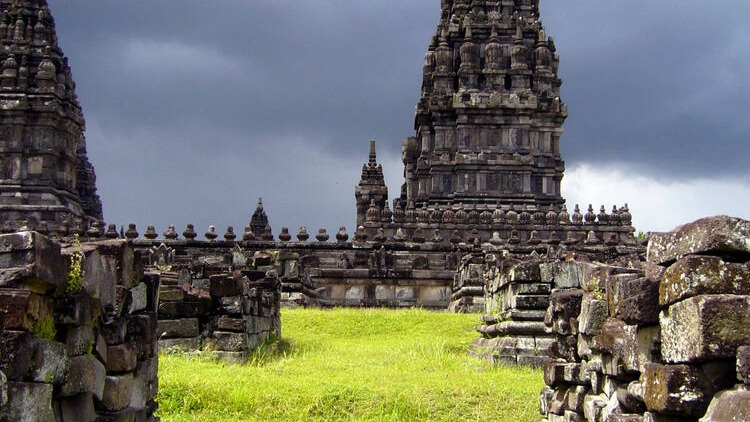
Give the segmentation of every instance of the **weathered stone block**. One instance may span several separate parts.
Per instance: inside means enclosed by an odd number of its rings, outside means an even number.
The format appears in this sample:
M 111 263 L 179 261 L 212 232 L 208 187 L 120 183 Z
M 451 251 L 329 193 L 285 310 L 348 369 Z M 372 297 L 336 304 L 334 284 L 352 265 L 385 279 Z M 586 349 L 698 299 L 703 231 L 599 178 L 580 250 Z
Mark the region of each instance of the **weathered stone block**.
M 6 375 L 0 370 L 0 409 L 5 408 L 8 402 L 8 381 Z
M 214 275 L 209 278 L 209 289 L 211 297 L 216 298 L 221 298 L 229 296 L 238 296 L 242 294 L 242 287 L 240 283 L 226 275 Z
M 132 343 L 124 343 L 119 345 L 109 346 L 107 352 L 108 359 L 106 369 L 108 373 L 119 373 L 132 371 L 137 366 L 137 347 Z
M 510 271 L 510 280 L 516 282 L 530 281 L 533 282 L 541 280 L 540 265 L 537 263 L 529 262 L 527 263 L 521 263 L 513 267 Z
M 132 314 L 139 311 L 143 310 L 148 308 L 149 302 L 149 289 L 145 283 L 140 283 L 133 287 L 130 291 L 131 302 L 128 310 L 128 314 Z
M 736 371 L 738 380 L 746 385 L 750 384 L 750 346 L 743 346 L 738 348 L 737 353 Z
M 222 297 L 217 300 L 217 311 L 227 314 L 234 315 L 242 315 L 244 312 L 244 299 L 242 295 L 238 296 L 232 296 Z
M 650 237 L 647 252 L 647 261 L 662 265 L 672 262 L 683 256 L 699 254 L 712 255 L 750 255 L 750 222 L 737 218 L 726 216 L 719 216 L 706 218 L 684 225 L 669 233 L 652 233 Z
M 98 412 L 96 422 L 150 422 L 154 419 L 140 419 L 136 420 L 136 414 L 140 414 L 146 416 L 143 412 L 137 412 L 133 409 L 127 408 L 116 412 L 112 412 L 102 411 Z
M 159 289 L 159 300 L 162 302 L 179 302 L 185 299 L 185 291 L 181 286 L 163 285 Z
M 670 305 L 682 300 L 699 295 L 714 294 L 725 294 L 746 295 L 750 294 L 750 270 L 746 265 L 724 262 L 721 258 L 714 256 L 688 256 L 679 260 L 665 271 L 659 287 L 659 304 L 663 306 Z
M 60 414 L 62 418 L 62 422 L 72 422 L 76 421 L 87 422 L 94 422 L 96 419 L 96 412 L 94 406 L 94 400 L 92 394 L 81 394 L 72 397 L 62 398 L 59 403 Z
M 621 407 L 625 413 L 637 413 L 642 414 L 646 409 L 645 403 L 642 398 L 637 397 L 631 394 L 629 388 L 619 388 L 616 393 L 619 402 Z
M 96 339 L 93 327 L 86 325 L 81 326 L 72 326 L 68 327 L 65 338 L 67 349 L 68 356 L 76 356 L 85 354 L 91 351 Z
M 131 315 L 128 319 L 128 331 L 130 338 L 137 348 L 139 359 L 144 359 L 152 357 L 156 352 L 158 319 L 154 313 L 143 313 L 136 315 Z
M 147 409 L 150 402 L 153 402 L 156 396 L 158 388 L 158 356 L 139 362 L 134 374 L 133 385 L 131 392 L 130 407 L 134 409 Z
M 182 318 L 184 319 L 170 320 L 159 320 L 158 322 L 157 335 L 159 339 L 175 338 L 180 337 L 195 337 L 200 334 L 199 325 L 199 320 L 196 318 Z
M 58 298 L 55 303 L 54 315 L 57 323 L 65 325 L 85 325 L 92 324 L 100 308 L 100 304 L 88 294 L 85 290 L 73 295 L 68 295 Z
M 103 395 L 106 372 L 104 365 L 91 355 L 83 355 L 71 358 L 67 380 L 62 386 L 60 392 L 60 396 L 65 397 L 88 393 L 92 394 L 100 401 Z
M 206 344 L 206 348 L 209 350 L 218 351 L 239 352 L 246 351 L 248 347 L 248 335 L 243 333 L 224 332 L 216 331 L 212 334 L 211 339 L 207 339 Z
M 584 398 L 583 412 L 584 416 L 587 421 L 601 421 L 600 415 L 602 410 L 606 405 L 608 401 L 608 397 L 601 395 L 589 395 Z
M 609 305 L 610 315 L 620 319 L 631 325 L 648 325 L 658 323 L 659 312 L 660 310 L 658 302 L 659 294 L 659 281 L 646 278 L 632 278 L 624 277 L 617 287 L 611 289 L 618 296 L 609 295 L 610 301 Z
M 615 415 L 621 414 L 622 412 L 619 402 L 615 394 L 611 394 L 605 406 L 601 409 L 600 417 L 602 421 L 611 421 Z
M 742 390 L 727 390 L 719 393 L 713 398 L 705 415 L 700 421 L 703 422 L 725 422 L 750 421 L 750 391 Z
M 579 288 L 586 270 L 591 264 L 568 261 L 560 262 L 544 263 L 539 265 L 540 269 L 540 277 L 543 282 L 552 283 L 555 289 L 564 289 Z
M 103 323 L 100 329 L 100 333 L 104 338 L 107 344 L 110 345 L 119 344 L 124 342 L 128 331 L 128 321 L 123 318 L 119 318 Z
M 133 381 L 133 376 L 131 372 L 126 374 L 117 376 L 106 376 L 105 383 L 104 394 L 101 403 L 103 408 L 109 411 L 118 411 L 124 409 L 129 406 L 132 393 Z
M 544 321 L 547 326 L 551 327 L 553 332 L 563 335 L 571 335 L 578 329 L 576 321 L 574 328 L 573 320 L 578 317 L 581 311 L 581 306 L 582 298 L 585 292 L 579 289 L 573 289 L 571 290 L 559 290 L 552 293 L 549 299 L 550 304 Z
M 4 329 L 34 331 L 35 326 L 37 326 L 42 319 L 52 319 L 52 312 L 48 302 L 42 295 L 36 294 L 29 290 L 25 289 L 0 288 L 0 326 Z
M 24 331 L 15 331 L 5 330 L 0 333 L 0 350 L 3 350 L 0 354 L 0 370 L 7 376 L 8 380 L 20 380 L 27 372 L 30 367 L 32 355 L 28 352 L 33 349 L 33 339 L 31 335 Z
M 568 398 L 565 409 L 577 413 L 583 413 L 583 409 L 585 397 L 589 390 L 588 386 L 577 386 L 569 390 Z
M 58 384 L 62 383 L 67 375 L 69 366 L 69 361 L 64 344 L 58 342 L 36 338 L 34 342 L 33 356 L 32 360 L 33 364 L 31 369 L 30 380 L 36 382 Z
M 46 237 L 35 232 L 22 232 L 18 233 L 0 235 L 0 270 L 0 287 L 20 287 L 26 285 L 31 286 L 41 284 L 42 291 L 44 286 L 64 287 L 66 282 L 65 277 L 67 265 L 61 254 L 60 246 Z
M 580 313 L 578 320 L 580 333 L 591 336 L 599 335 L 604 324 L 609 316 L 607 303 L 603 298 L 599 298 L 593 293 L 587 293 L 582 299 Z
M 552 399 L 554 395 L 555 390 L 554 390 L 548 386 L 545 386 L 540 394 L 540 412 L 543 416 L 549 413 L 549 406 Z
M 53 388 L 52 384 L 40 383 L 10 382 L 8 391 L 9 397 L 7 409 L 8 420 L 16 422 L 55 422 L 55 418 L 52 406 Z
M 641 378 L 644 390 L 644 400 L 648 410 L 659 414 L 689 417 L 698 417 L 702 416 L 708 405 L 710 398 L 710 392 L 703 373 L 699 368 L 685 365 L 673 365 L 669 366 L 657 364 L 647 364 Z
M 164 351 L 168 351 L 178 349 L 181 351 L 193 351 L 200 350 L 201 346 L 201 337 L 195 337 L 193 338 L 184 338 L 164 339 L 158 341 L 158 349 Z
M 750 296 L 720 295 L 706 295 L 690 298 L 670 306 L 660 317 L 662 336 L 662 344 L 661 349 L 663 357 L 667 362 L 674 363 L 694 362 L 709 359 L 735 359 L 737 348 L 750 343 L 750 309 Z
M 197 317 L 203 315 L 205 310 L 202 301 L 193 300 L 189 301 L 185 300 L 180 302 L 161 302 L 159 305 L 159 309 L 158 313 L 160 318 L 172 319 Z
M 221 331 L 242 332 L 246 332 L 247 328 L 247 322 L 245 318 L 231 318 L 226 316 L 222 316 L 217 319 L 216 324 L 216 328 Z

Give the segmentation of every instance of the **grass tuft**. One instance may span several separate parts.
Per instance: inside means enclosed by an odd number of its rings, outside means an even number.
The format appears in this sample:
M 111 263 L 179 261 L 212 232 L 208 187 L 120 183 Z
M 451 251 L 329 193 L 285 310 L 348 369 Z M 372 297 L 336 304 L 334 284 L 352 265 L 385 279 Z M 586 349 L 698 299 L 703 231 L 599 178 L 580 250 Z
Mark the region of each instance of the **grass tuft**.
M 160 355 L 159 415 L 164 422 L 205 421 L 317 420 L 322 421 L 362 420 L 393 421 L 453 421 L 457 420 L 522 422 L 538 420 L 538 395 L 543 385 L 541 373 L 534 369 L 496 367 L 466 355 L 466 350 L 475 336 L 476 315 L 461 315 L 420 310 L 348 309 L 322 310 L 284 309 L 282 313 L 283 341 L 262 346 L 245 365 L 230 365 L 191 355 Z

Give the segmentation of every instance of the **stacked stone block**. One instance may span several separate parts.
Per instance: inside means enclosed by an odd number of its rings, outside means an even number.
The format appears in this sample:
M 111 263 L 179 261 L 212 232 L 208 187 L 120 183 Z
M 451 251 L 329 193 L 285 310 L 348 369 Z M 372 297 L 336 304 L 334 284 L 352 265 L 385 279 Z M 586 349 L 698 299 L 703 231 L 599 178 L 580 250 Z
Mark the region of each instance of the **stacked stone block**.
M 159 347 L 164 350 L 178 349 L 184 351 L 204 350 L 230 362 L 244 362 L 250 352 L 265 342 L 280 338 L 280 282 L 274 274 L 255 270 L 213 273 L 209 270 L 204 272 L 201 278 L 194 278 L 186 270 L 179 276 L 167 278 L 161 289 L 159 308 L 159 323 L 157 331 L 159 338 Z
M 544 353 L 551 342 L 551 337 L 546 331 L 544 323 L 545 311 L 549 303 L 551 290 L 554 284 L 554 279 L 541 261 L 537 260 L 526 262 L 502 258 L 502 254 L 490 254 L 485 260 L 488 267 L 485 272 L 485 312 L 482 318 L 484 324 L 476 328 L 483 336 L 476 339 L 470 350 L 470 354 L 484 357 L 492 362 L 539 366 L 544 358 Z
M 573 263 L 583 270 L 579 285 L 552 293 L 546 323 L 558 338 L 549 350 L 550 358 L 543 364 L 546 387 L 541 395 L 541 409 L 546 421 L 737 421 L 750 419 L 750 393 L 748 389 L 748 346 L 750 342 L 750 222 L 723 216 L 700 220 L 668 233 L 651 235 L 646 261 L 638 271 L 584 263 Z
M 133 248 L 125 241 L 113 241 L 71 246 L 64 249 L 38 233 L 24 232 L 0 236 L 0 351 L 0 419 L 14 421 L 155 421 L 158 358 L 156 354 L 156 307 L 159 284 L 158 277 L 145 275 L 135 265 Z M 67 275 L 71 273 L 70 256 L 79 253 L 83 256 L 81 283 L 72 283 Z

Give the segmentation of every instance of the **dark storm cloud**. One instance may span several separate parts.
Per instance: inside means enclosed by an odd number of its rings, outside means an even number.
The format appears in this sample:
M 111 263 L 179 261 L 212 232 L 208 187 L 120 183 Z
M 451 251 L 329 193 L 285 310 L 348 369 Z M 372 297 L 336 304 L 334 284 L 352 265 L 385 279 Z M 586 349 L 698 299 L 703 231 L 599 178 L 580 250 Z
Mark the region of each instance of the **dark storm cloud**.
M 746 76 L 750 70 L 750 57 L 747 53 L 750 40 L 750 4 L 743 1 L 704 2 L 700 1 L 609 1 L 579 0 L 575 2 L 545 2 L 544 20 L 556 40 L 562 58 L 561 76 L 565 82 L 564 95 L 570 109 L 570 117 L 566 125 L 565 152 L 568 162 L 624 162 L 661 177 L 734 176 L 747 175 L 747 136 L 750 131 L 747 102 L 750 95 L 750 84 Z
M 297 0 L 289 3 L 266 0 L 49 0 L 57 25 L 61 46 L 70 60 L 89 127 L 89 153 L 97 171 L 107 219 L 120 222 L 155 223 L 160 231 L 166 223 L 245 224 L 259 195 L 263 195 L 276 231 L 283 225 L 325 226 L 330 230 L 354 220 L 353 189 L 371 137 L 378 139 L 379 156 L 393 167 L 400 154 L 400 140 L 413 133 L 413 112 L 420 90 L 422 57 L 439 18 L 439 0 Z M 563 152 L 569 167 L 585 162 L 630 166 L 659 177 L 746 176 L 747 97 L 749 4 L 745 1 L 660 1 L 542 0 L 542 17 L 562 59 L 563 96 L 570 109 Z M 387 180 L 392 196 L 396 196 L 401 180 Z

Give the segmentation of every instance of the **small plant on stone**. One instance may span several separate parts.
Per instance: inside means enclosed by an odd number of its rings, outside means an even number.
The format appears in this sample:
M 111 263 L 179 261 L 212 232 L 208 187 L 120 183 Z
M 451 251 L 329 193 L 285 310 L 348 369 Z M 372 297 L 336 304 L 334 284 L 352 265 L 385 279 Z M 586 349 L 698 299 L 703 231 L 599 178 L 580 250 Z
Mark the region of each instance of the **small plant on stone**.
M 44 317 L 40 320 L 33 326 L 32 333 L 35 337 L 52 341 L 56 339 L 55 338 L 57 333 L 53 317 L 49 316 L 48 317 Z
M 72 242 L 72 246 L 76 249 L 70 257 L 70 267 L 67 276 L 67 282 L 66 293 L 73 295 L 79 293 L 83 288 L 83 281 L 85 273 L 83 269 L 83 263 L 85 258 L 81 248 L 80 240 L 77 234 L 75 235 Z

